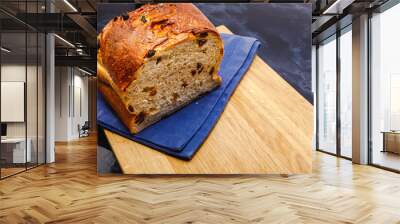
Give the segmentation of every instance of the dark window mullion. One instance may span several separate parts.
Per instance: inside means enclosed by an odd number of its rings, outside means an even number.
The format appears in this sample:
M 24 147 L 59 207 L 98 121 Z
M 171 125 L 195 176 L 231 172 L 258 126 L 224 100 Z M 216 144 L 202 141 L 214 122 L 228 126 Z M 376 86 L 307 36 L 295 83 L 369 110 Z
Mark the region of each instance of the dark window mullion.
M 36 166 L 40 165 L 39 164 L 39 68 L 39 32 L 36 32 L 36 76 Z M 38 15 L 39 11 L 39 1 L 37 0 L 36 3 L 36 12 Z
M 368 164 L 373 164 L 373 160 L 372 131 L 372 94 L 372 82 L 371 84 L 372 76 L 372 66 L 371 62 L 372 52 L 372 31 L 371 27 L 372 27 L 371 23 L 372 17 L 372 10 L 368 11 L 368 19 L 367 24 L 368 22 L 367 28 L 368 26 L 367 35 L 367 43 L 368 47 L 367 60 L 367 64 L 368 68 L 367 73 L 367 83 L 368 87 L 367 92 L 367 102 L 368 104 L 367 109 L 368 107 L 367 116 L 368 122 L 367 126 L 368 138 L 367 137 L 368 143 L 367 147 L 368 149 L 368 154 L 367 159 Z
M 317 44 L 316 47 L 316 58 L 315 56 L 316 64 L 315 80 L 316 84 L 316 97 L 314 105 L 316 108 L 316 148 L 318 151 L 319 147 L 319 44 Z
M 44 61 L 44 66 L 42 69 L 42 80 L 43 78 L 43 73 L 44 75 L 44 122 L 44 137 L 43 135 L 44 141 L 44 164 L 47 163 L 47 149 L 48 151 L 47 144 L 48 146 L 47 137 L 47 124 L 48 126 L 47 117 L 47 74 L 48 76 L 47 69 L 47 47 L 48 39 L 47 41 L 48 35 L 47 31 L 45 31 L 44 34 L 44 57 L 43 55 Z M 45 6 L 45 13 L 48 13 L 48 8 L 49 4 L 47 0 L 44 2 Z M 44 74 L 43 72 L 44 70 Z
M 340 60 L 341 62 L 340 55 L 340 41 L 341 31 L 337 29 L 336 36 L 336 153 L 340 158 L 341 156 L 341 107 L 340 109 L 341 98 L 340 96 L 341 90 L 340 86 L 341 82 L 341 65 Z
M 26 23 L 25 24 L 25 81 L 24 96 L 25 100 L 24 101 L 24 110 L 25 130 L 25 170 L 27 170 L 27 161 L 28 157 L 27 152 L 28 147 L 27 136 L 27 123 L 28 125 L 27 118 L 27 84 L 28 78 L 27 80 L 28 67 L 27 69 L 28 63 L 28 27 Z M 25 2 L 25 21 L 27 21 L 27 0 Z

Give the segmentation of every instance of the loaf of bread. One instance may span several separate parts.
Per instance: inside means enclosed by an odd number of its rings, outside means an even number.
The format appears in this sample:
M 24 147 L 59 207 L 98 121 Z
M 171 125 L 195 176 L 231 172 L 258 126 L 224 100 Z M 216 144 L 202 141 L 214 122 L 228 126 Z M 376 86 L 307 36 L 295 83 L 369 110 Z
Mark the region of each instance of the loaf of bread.
M 217 87 L 221 82 L 221 78 L 217 75 L 223 55 L 223 44 L 220 36 L 211 22 L 193 4 L 179 3 L 175 4 L 166 3 L 160 4 L 145 5 L 134 11 L 113 18 L 98 35 L 98 43 L 97 70 L 99 81 L 99 89 L 110 106 L 111 105 L 118 116 L 132 133 L 137 133 L 146 127 L 186 105 L 201 95 Z

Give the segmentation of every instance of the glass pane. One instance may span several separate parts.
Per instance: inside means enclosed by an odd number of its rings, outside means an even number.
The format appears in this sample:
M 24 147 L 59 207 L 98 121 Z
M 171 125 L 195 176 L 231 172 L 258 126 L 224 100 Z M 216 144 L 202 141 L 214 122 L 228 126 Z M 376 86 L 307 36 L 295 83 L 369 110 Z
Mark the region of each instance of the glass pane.
M 318 96 L 319 100 L 317 105 L 318 107 L 318 138 L 318 149 L 332 153 L 336 153 L 336 39 L 332 37 L 332 40 L 319 46 L 318 51 Z
M 32 30 L 21 21 L 39 18 L 35 16 L 28 18 L 26 13 L 43 13 L 45 9 L 44 6 L 45 0 L 38 1 L 1 1 L 0 6 L 15 15 L 16 19 L 0 12 L 1 22 L 0 20 L 1 44 L 1 58 L 0 62 L 1 68 L 2 105 L 0 109 L 2 113 L 2 143 L 0 146 L 0 164 L 2 177 L 22 171 L 27 167 L 32 167 L 45 161 L 45 146 L 44 142 L 45 118 L 44 102 L 45 98 L 45 78 L 44 74 L 45 54 L 45 38 L 44 34 L 37 33 L 37 30 Z
M 3 32 L 1 35 L 1 43 L 2 47 L 1 54 L 1 115 L 2 126 L 1 155 L 2 177 L 8 176 L 16 173 L 25 170 L 26 161 L 30 159 L 30 155 L 31 151 L 26 151 L 27 144 L 26 139 L 25 103 L 26 75 L 26 32 Z
M 38 61 L 39 59 L 38 66 L 38 75 L 37 79 L 38 83 L 38 141 L 38 164 L 42 164 L 45 163 L 45 68 L 45 56 L 46 58 L 45 49 L 45 35 L 39 32 L 38 39 Z
M 27 107 L 27 139 L 28 147 L 27 149 L 31 151 L 30 156 L 30 162 L 28 159 L 27 167 L 29 168 L 37 166 L 38 162 L 38 96 L 38 65 L 39 61 L 38 54 L 38 47 L 39 43 L 38 34 L 35 30 L 31 29 L 27 29 L 27 52 L 28 56 L 27 67 L 27 97 L 26 101 Z M 36 14 L 39 10 L 37 1 L 28 1 L 27 4 L 26 12 L 32 14 Z M 37 20 L 32 23 L 37 23 L 38 16 L 34 16 L 29 18 L 29 20 Z
M 400 21 L 400 5 L 397 5 L 392 8 L 380 14 L 373 15 L 372 21 L 372 65 L 371 96 L 372 144 L 372 163 L 393 169 L 400 170 L 400 101 L 400 64 L 398 60 L 398 55 L 400 51 L 400 32 L 393 27 L 398 27 L 398 21 Z
M 37 45 L 38 37 L 36 32 L 30 32 L 26 34 L 28 39 L 27 42 L 28 46 L 27 47 L 28 58 L 27 67 L 27 80 L 26 84 L 27 88 L 27 97 L 26 101 L 27 105 L 27 141 L 28 145 L 27 149 L 32 153 L 28 153 L 29 157 L 27 167 L 32 167 L 37 165 L 37 159 L 38 155 L 37 152 L 38 148 L 37 143 L 38 122 L 37 115 L 38 115 L 37 110 L 38 97 L 37 90 L 37 79 L 38 67 L 37 69 L 38 58 Z
M 340 67 L 341 71 L 340 86 L 340 109 L 341 131 L 341 155 L 347 157 L 352 158 L 352 34 L 351 30 L 341 35 L 340 40 Z

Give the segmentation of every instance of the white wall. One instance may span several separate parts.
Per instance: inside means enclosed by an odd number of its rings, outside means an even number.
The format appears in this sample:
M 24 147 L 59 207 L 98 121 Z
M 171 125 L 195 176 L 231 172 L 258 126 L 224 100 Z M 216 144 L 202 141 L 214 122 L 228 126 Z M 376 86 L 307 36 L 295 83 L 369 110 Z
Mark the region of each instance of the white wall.
M 26 73 L 25 69 L 25 65 L 13 64 L 5 64 L 1 66 L 1 81 L 11 81 L 26 82 L 25 77 Z M 35 85 L 35 88 L 27 88 L 27 98 L 28 96 L 27 102 L 27 106 L 34 107 L 33 109 L 36 111 L 37 102 L 36 95 L 36 80 L 31 79 L 29 75 L 34 73 L 36 76 L 36 66 L 27 66 L 28 78 L 29 78 L 28 83 L 30 87 Z M 8 137 L 25 137 L 25 122 L 11 122 L 7 124 L 7 133 Z M 28 128 L 34 126 L 36 131 L 36 120 L 37 118 L 36 113 L 27 113 L 28 118 L 28 122 L 34 121 L 35 124 L 28 124 Z M 7 108 L 1 108 L 1 110 L 7 110 Z M 28 138 L 30 133 L 28 129 Z M 30 112 L 32 111 L 32 107 L 29 111 Z
M 67 67 L 56 67 L 56 76 L 55 107 L 55 124 L 56 126 L 55 141 L 70 141 L 79 137 L 78 128 L 78 124 L 83 125 L 88 119 L 88 78 L 82 75 L 85 75 L 75 68 Z
M 44 163 L 44 133 L 44 100 L 43 77 L 44 75 L 40 66 L 38 68 L 38 72 L 36 66 L 29 65 L 25 68 L 25 64 L 3 64 L 1 67 L 1 81 L 17 81 L 26 83 L 26 107 L 22 108 L 24 114 L 26 109 L 27 120 L 22 122 L 7 122 L 7 137 L 12 138 L 25 138 L 25 134 L 29 140 L 30 146 L 32 153 L 32 161 L 35 162 L 37 157 L 40 163 Z M 2 111 L 11 109 L 9 108 L 1 108 Z M 38 157 L 36 153 L 40 153 Z
M 69 78 L 68 74 L 69 68 L 65 67 L 56 67 L 55 70 L 55 128 L 55 141 L 67 141 L 69 137 L 68 134 L 69 130 L 68 119 L 69 114 L 68 110 L 69 106 L 68 102 L 69 98 L 68 94 L 69 90 L 68 91 L 69 85 Z
M 80 75 L 83 75 L 79 71 L 78 75 L 76 74 L 77 70 L 75 70 L 74 81 L 73 86 L 74 84 L 74 90 L 73 94 L 76 94 L 73 96 L 74 100 L 74 106 L 73 110 L 75 110 L 75 112 L 72 121 L 72 137 L 77 138 L 79 134 L 78 131 L 78 125 L 83 125 L 85 121 L 88 121 L 88 104 L 89 106 L 88 99 L 88 78 Z
M 1 80 L 4 81 L 18 81 L 25 82 L 25 65 L 11 64 L 7 65 L 2 65 L 1 68 Z M 11 123 L 7 123 L 7 136 L 10 137 L 25 137 L 25 123 L 23 122 L 13 122 Z M 6 108 L 1 108 L 1 110 L 6 110 Z

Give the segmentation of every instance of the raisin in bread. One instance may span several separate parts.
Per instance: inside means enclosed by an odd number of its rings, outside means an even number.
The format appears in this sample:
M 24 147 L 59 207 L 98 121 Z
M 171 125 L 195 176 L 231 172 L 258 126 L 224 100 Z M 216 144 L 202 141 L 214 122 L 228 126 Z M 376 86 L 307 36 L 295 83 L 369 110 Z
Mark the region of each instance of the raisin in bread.
M 223 56 L 223 44 L 220 36 L 210 21 L 192 4 L 168 4 L 145 5 L 132 12 L 114 18 L 107 24 L 98 36 L 98 64 L 99 90 L 103 93 L 104 97 L 131 132 L 136 133 L 194 100 L 201 95 L 217 87 L 222 82 L 217 73 Z

